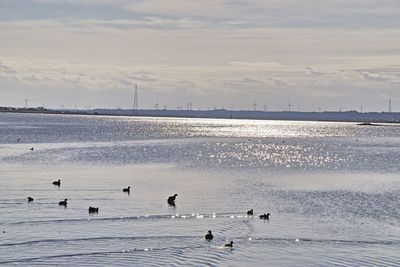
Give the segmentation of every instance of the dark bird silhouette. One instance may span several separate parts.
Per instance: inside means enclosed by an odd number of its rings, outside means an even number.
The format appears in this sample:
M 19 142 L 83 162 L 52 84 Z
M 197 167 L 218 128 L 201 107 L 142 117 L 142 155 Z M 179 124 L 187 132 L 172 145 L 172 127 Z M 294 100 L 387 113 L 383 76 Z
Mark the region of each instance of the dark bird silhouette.
M 67 199 L 63 200 L 65 201 L 60 201 L 59 204 L 61 206 L 65 206 L 66 208 L 67 204 Z
M 99 208 L 97 207 L 98 208 L 93 207 L 89 207 L 88 211 L 90 212 L 88 213 L 98 213 Z
M 167 200 L 167 202 L 171 204 L 175 202 L 176 198 L 178 195 L 179 194 L 174 194 L 174 195 L 169 197 Z
M 61 184 L 61 180 L 59 178 L 58 180 L 53 182 L 52 184 L 58 186 L 62 185 Z
M 126 187 L 128 188 L 123 188 L 123 190 L 121 191 L 125 192 L 130 193 L 130 190 L 131 186 Z
M 225 244 L 225 247 L 233 247 L 233 243 L 235 242 L 231 241 L 229 243 Z
M 252 216 L 253 214 L 253 209 L 252 209 L 248 211 L 247 210 L 247 215 Z
M 261 219 L 268 220 L 269 220 L 270 214 L 270 213 L 265 214 L 265 212 L 262 216 L 261 214 L 259 218 Z
M 26 198 L 28 199 L 28 202 L 31 202 L 35 200 L 31 197 Z
M 34 147 L 31 147 L 30 150 L 33 151 L 34 149 Z
M 213 239 L 213 235 L 210 229 L 206 235 L 205 234 L 205 239 L 208 240 L 212 240 Z
M 19 143 L 20 142 L 20 138 L 18 138 L 17 142 Z

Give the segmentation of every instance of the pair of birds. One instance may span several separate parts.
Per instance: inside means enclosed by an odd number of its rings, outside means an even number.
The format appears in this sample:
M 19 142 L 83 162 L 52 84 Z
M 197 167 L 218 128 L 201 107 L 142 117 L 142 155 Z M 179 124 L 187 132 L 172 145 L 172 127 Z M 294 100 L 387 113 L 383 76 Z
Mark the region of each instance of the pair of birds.
M 60 201 L 58 204 L 61 206 L 65 206 L 66 208 L 67 204 L 67 199 L 64 199 L 64 201 Z M 31 202 L 35 200 L 31 197 L 26 198 L 28 199 L 28 202 Z
M 93 207 L 89 207 L 89 213 L 98 213 L 98 207 L 96 208 Z M 66 207 L 68 202 L 67 201 L 69 200 L 65 199 L 63 200 L 65 201 L 61 201 L 58 203 L 61 207 L 62 206 Z M 55 181 L 51 184 L 58 186 L 62 185 L 61 184 L 61 180 L 59 179 Z M 33 200 L 33 198 L 28 197 L 28 202 L 34 201 Z
M 205 239 L 207 240 L 211 240 L 213 239 L 213 235 L 211 230 L 210 229 L 206 235 L 205 234 Z M 233 247 L 233 243 L 235 242 L 231 241 L 223 246 L 228 247 Z
M 92 207 L 90 206 L 88 210 L 89 214 L 96 213 L 100 212 L 99 211 L 99 208 L 97 207 Z M 128 188 L 123 188 L 122 190 L 123 192 L 127 192 L 129 195 L 131 186 L 126 187 Z
M 175 202 L 176 198 L 178 195 L 179 194 L 175 194 L 172 196 L 168 197 L 167 202 L 172 204 L 173 203 Z M 130 193 L 130 190 L 131 186 L 126 187 L 128 188 L 123 188 L 123 190 L 121 191 L 125 192 Z
M 259 216 L 260 219 L 269 220 L 270 214 L 271 213 L 265 213 Z M 249 216 L 253 216 L 254 213 L 252 208 L 251 210 L 247 211 L 247 215 Z
M 54 180 L 52 184 L 56 186 L 60 187 L 61 183 L 61 180 L 59 179 L 55 181 Z M 61 207 L 62 206 L 66 207 L 67 205 L 67 199 L 64 199 L 64 201 L 61 201 L 58 203 Z M 28 200 L 29 202 L 29 199 Z
M 96 207 L 92 207 L 90 206 L 88 210 L 89 213 L 98 213 L 99 209 L 98 207 L 94 208 Z M 67 205 L 67 199 L 63 200 L 65 201 L 61 201 L 60 200 L 59 205 L 62 206 L 66 207 Z
M 91 213 L 98 213 L 99 209 L 98 207 L 94 207 L 90 206 L 88 209 L 88 212 Z M 66 199 L 63 201 L 59 202 L 59 205 L 62 205 L 66 207 L 67 203 L 67 199 Z M 130 190 L 130 186 L 127 187 L 129 188 L 125 188 L 124 187 L 123 192 L 128 192 L 129 194 Z M 53 184 L 58 183 L 58 185 L 60 184 L 60 180 L 53 182 Z
M 88 210 L 90 214 L 91 213 L 98 213 L 99 209 L 97 206 L 97 208 L 93 207 L 90 206 Z M 60 201 L 59 204 L 61 206 L 65 206 L 66 208 L 67 204 L 67 199 L 63 200 L 65 201 Z
M 51 183 L 54 185 L 60 187 L 61 184 L 61 180 L 59 179 Z M 59 205 L 63 205 L 66 206 L 67 200 L 66 198 L 64 201 L 59 202 Z M 29 202 L 31 202 L 35 200 L 31 197 L 27 197 L 28 201 Z
M 100 212 L 99 211 L 99 208 L 97 207 L 93 207 L 91 205 L 88 209 L 89 214 L 96 213 Z M 129 195 L 131 186 L 126 187 L 128 188 L 123 188 L 122 191 L 128 193 Z
M 96 207 L 92 207 L 90 206 L 88 210 L 89 213 L 98 213 L 99 209 L 98 207 L 94 208 Z M 67 205 L 67 199 L 63 200 L 65 201 L 61 201 L 60 200 L 59 205 L 62 206 L 66 207 Z

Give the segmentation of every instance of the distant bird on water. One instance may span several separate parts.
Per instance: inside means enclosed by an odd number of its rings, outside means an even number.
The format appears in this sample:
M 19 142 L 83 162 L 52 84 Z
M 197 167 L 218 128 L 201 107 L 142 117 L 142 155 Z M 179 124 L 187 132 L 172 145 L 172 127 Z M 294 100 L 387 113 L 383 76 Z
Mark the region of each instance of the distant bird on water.
M 67 204 L 67 199 L 63 200 L 65 201 L 60 201 L 59 204 L 61 206 L 65 206 L 66 208 Z
M 213 235 L 210 229 L 206 235 L 205 234 L 205 239 L 208 240 L 212 240 L 213 239 Z
M 167 202 L 171 204 L 175 204 L 176 196 L 177 198 L 178 194 L 174 194 L 174 195 L 169 197 L 167 200 Z
M 123 188 L 123 190 L 121 191 L 125 192 L 130 193 L 130 190 L 131 186 L 126 187 L 128 188 Z
M 34 149 L 34 147 L 31 147 L 30 150 L 33 151 Z
M 248 211 L 247 210 L 247 215 L 252 216 L 253 214 L 253 209 L 252 209 Z
M 59 178 L 58 180 L 53 182 L 52 184 L 58 186 L 62 185 L 61 184 L 61 180 Z
M 261 214 L 259 218 L 261 219 L 268 220 L 269 220 L 270 214 L 270 213 L 265 214 L 265 212 L 262 216 Z
M 90 212 L 88 213 L 98 213 L 99 208 L 97 207 L 98 208 L 93 207 L 89 207 L 88 211 Z
M 28 202 L 31 202 L 35 200 L 31 197 L 26 198 L 28 199 Z
M 225 247 L 233 247 L 233 243 L 235 242 L 231 241 L 229 243 L 225 244 Z

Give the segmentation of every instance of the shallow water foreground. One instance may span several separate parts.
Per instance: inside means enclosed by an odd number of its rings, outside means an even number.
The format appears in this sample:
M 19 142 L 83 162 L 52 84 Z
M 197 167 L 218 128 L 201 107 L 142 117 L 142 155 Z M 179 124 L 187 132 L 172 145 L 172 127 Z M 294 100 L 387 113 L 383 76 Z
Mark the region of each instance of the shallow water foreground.
M 9 266 L 113 266 L 173 266 L 186 265 L 239 266 L 245 264 L 257 266 L 399 266 L 400 228 L 399 166 L 396 161 L 400 155 L 400 130 L 393 126 L 361 128 L 349 123 L 331 123 L 137 118 L 0 114 L 0 265 Z M 178 193 L 175 207 L 168 205 L 165 199 L 174 193 Z M 265 212 L 271 212 L 271 221 L 259 220 L 258 215 Z M 203 240 L 207 230 L 213 230 L 214 240 L 210 242 Z M 88 206 L 99 207 L 99 214 L 88 214 Z M 63 198 L 69 198 L 67 208 L 57 205 Z M 235 241 L 233 250 L 222 247 L 230 240 Z M 122 188 L 132 185 L 131 194 L 123 193 Z M 55 179 L 62 179 L 60 188 L 51 184 Z M 250 208 L 254 209 L 255 217 L 245 215 Z M 26 202 L 28 195 L 36 199 L 30 203 Z

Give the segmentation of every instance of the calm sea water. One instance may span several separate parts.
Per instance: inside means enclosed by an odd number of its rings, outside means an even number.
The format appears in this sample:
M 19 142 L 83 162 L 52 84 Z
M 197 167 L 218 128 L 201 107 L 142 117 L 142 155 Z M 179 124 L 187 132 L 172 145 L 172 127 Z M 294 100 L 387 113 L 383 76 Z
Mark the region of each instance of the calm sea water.
M 0 113 L 0 265 L 9 266 L 189 266 L 400 266 L 400 260 L 400 127 L 392 125 L 374 127 L 358 126 L 353 123 L 233 120 L 159 118 L 142 118 L 14 114 Z M 176 207 L 169 206 L 165 199 L 178 192 Z M 203 239 L 208 229 L 213 231 L 215 239 L 209 243 Z M 88 206 L 99 207 L 99 214 L 88 215 Z M 258 214 L 271 213 L 270 221 L 258 220 Z M 222 246 L 231 239 L 235 242 L 232 250 Z M 67 209 L 58 205 L 65 197 L 69 202 Z M 132 186 L 131 194 L 122 193 L 122 187 Z M 53 186 L 52 181 L 61 178 L 61 187 Z M 255 216 L 246 216 L 246 211 L 254 208 Z M 34 197 L 34 202 L 27 203 L 27 196 Z

